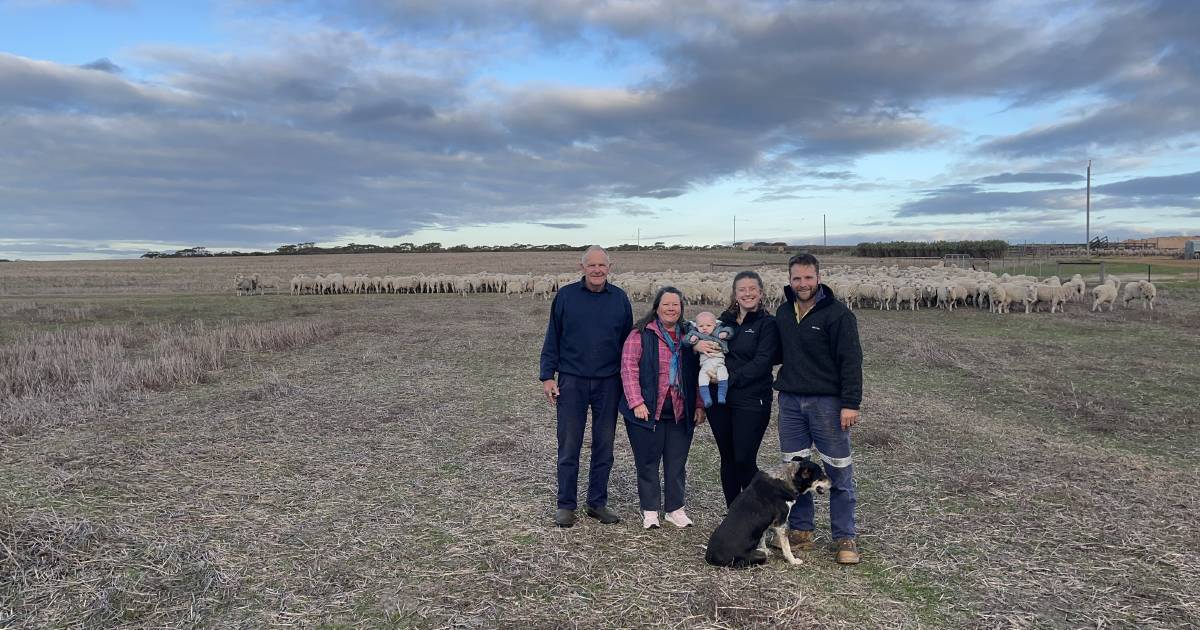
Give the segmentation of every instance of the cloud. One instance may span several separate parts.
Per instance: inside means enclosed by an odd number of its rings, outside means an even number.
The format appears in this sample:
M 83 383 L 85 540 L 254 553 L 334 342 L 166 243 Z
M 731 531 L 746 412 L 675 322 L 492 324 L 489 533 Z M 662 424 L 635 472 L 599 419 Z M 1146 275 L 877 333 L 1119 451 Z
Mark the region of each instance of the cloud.
M 536 225 L 542 225 L 540 226 L 556 229 L 567 230 L 582 229 L 587 227 L 587 224 L 581 223 L 561 223 L 541 222 L 537 222 Z
M 1078 190 L 1051 190 L 1012 192 L 987 191 L 971 183 L 947 186 L 927 192 L 918 199 L 902 204 L 895 215 L 900 218 L 927 215 L 1000 214 L 1033 209 L 1072 209 L 1084 202 L 1081 198 L 1077 203 L 1071 198 L 1080 196 Z
M 950 185 L 924 192 L 918 199 L 901 204 L 895 214 L 899 219 L 931 215 L 1010 215 L 1015 212 L 1034 210 L 1076 213 L 1084 208 L 1085 200 L 1079 189 L 1051 189 L 1010 192 L 988 190 L 976 183 Z M 1200 171 L 1175 175 L 1137 178 L 1092 187 L 1092 211 L 1137 208 L 1200 208 Z M 1021 173 L 1012 178 L 1007 175 L 998 176 L 1001 184 L 1013 181 L 1027 181 Z
M 80 66 L 81 68 L 91 70 L 96 70 L 113 74 L 119 74 L 123 71 L 119 66 L 115 64 L 110 60 L 106 58 L 101 58 L 91 62 Z
M 1007 173 L 979 178 L 977 182 L 986 184 L 1033 183 L 1067 184 L 1084 181 L 1085 177 L 1081 175 L 1070 173 L 1045 173 L 1033 172 Z
M 1108 2 L 1080 12 L 1055 3 L 1012 11 L 1007 3 L 696 2 L 688 0 L 607 3 L 476 0 L 317 1 L 309 3 L 258 2 L 231 7 L 255 18 L 254 39 L 219 50 L 159 45 L 134 47 L 123 57 L 124 71 L 106 58 L 78 67 L 0 53 L 0 220 L 11 237 L 203 242 L 272 250 L 279 242 L 332 241 L 345 234 L 408 234 L 423 229 L 510 222 L 572 225 L 608 213 L 639 217 L 654 213 L 639 201 L 672 199 L 732 177 L 763 180 L 759 201 L 800 198 L 808 191 L 857 191 L 890 185 L 856 179 L 853 165 L 865 157 L 963 142 L 963 132 L 929 116 L 931 104 L 986 98 L 1020 105 L 1086 99 L 1086 108 L 1062 112 L 1039 127 L 984 140 L 975 148 L 986 156 L 1060 156 L 1091 147 L 1145 154 L 1165 142 L 1186 142 L 1198 129 L 1196 4 L 1185 2 Z M 1032 209 L 1075 211 L 1082 204 L 1077 190 L 998 192 L 981 185 L 1001 183 L 1068 185 L 1078 181 L 1061 172 L 1028 172 L 986 176 L 973 186 L 930 189 L 897 207 L 900 219 L 934 215 L 1006 215 Z M 523 55 L 568 57 L 581 51 L 644 65 L 649 71 L 625 85 L 592 87 L 561 81 L 506 83 L 490 74 L 498 56 L 513 64 Z M 1111 188 L 1104 201 L 1191 206 L 1196 197 L 1181 191 L 1134 195 Z
M 1100 207 L 1159 207 L 1200 208 L 1200 171 L 1190 173 L 1166 176 L 1134 178 L 1120 182 L 1093 187 L 1093 192 L 1108 197 Z

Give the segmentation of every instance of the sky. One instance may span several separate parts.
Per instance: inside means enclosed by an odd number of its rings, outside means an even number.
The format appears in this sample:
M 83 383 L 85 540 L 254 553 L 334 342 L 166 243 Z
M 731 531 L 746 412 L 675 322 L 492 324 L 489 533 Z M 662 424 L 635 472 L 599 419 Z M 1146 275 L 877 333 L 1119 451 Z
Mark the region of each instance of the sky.
M 268 251 L 293 243 L 588 244 L 726 244 L 741 240 L 838 245 L 877 240 L 1002 239 L 1012 242 L 1083 242 L 1088 232 L 1085 190 L 1088 164 L 1092 164 L 1090 234 L 1114 239 L 1200 233 L 1200 3 L 1192 0 L 815 1 L 749 0 L 159 0 L 0 0 L 0 258 L 30 260 L 118 258 L 198 246 L 217 250 Z

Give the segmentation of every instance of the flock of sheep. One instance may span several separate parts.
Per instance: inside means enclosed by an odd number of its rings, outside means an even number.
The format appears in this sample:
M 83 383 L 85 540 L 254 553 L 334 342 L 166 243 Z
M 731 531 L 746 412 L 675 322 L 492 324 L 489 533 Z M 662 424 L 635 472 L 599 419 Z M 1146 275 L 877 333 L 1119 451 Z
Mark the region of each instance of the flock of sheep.
M 1062 311 L 1067 303 L 1087 301 L 1088 287 L 1080 274 L 1063 283 L 1056 275 L 1042 280 L 1029 276 L 994 273 L 939 265 L 935 267 L 908 267 L 884 266 L 849 268 L 833 266 L 823 270 L 822 279 L 849 308 L 907 309 L 938 308 L 952 311 L 963 306 L 986 307 L 994 313 L 1008 313 L 1014 306 L 1029 314 L 1048 307 L 1051 313 Z M 566 273 L 554 275 L 510 274 L 481 272 L 467 275 L 431 274 L 391 276 L 344 275 L 340 273 L 294 276 L 288 284 L 278 277 L 261 277 L 257 274 L 238 274 L 235 278 L 236 294 L 262 293 L 268 288 L 280 293 L 286 286 L 293 295 L 357 294 L 374 293 L 404 294 L 421 293 L 497 293 L 520 297 L 526 294 L 548 300 L 563 285 L 579 280 L 579 273 Z M 610 280 L 625 290 L 633 301 L 649 301 L 661 286 L 677 286 L 693 304 L 726 305 L 734 272 L 666 272 L 650 273 L 632 272 L 611 275 Z M 1092 311 L 1101 310 L 1106 303 L 1110 311 L 1119 297 L 1124 306 L 1139 300 L 1143 308 L 1153 309 L 1157 294 L 1154 284 L 1145 280 L 1123 283 L 1116 276 L 1108 275 L 1105 282 L 1091 289 Z M 782 299 L 787 277 L 785 269 L 764 268 L 759 270 L 764 282 L 766 306 L 774 309 Z

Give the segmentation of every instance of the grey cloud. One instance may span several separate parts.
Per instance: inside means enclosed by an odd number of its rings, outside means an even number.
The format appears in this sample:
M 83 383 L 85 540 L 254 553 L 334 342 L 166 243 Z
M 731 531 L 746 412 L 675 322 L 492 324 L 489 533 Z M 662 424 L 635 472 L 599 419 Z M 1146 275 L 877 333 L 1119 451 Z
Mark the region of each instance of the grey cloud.
M 107 58 L 101 58 L 91 62 L 80 66 L 81 68 L 91 70 L 96 70 L 113 74 L 119 74 L 123 71 L 120 67 Z
M 535 224 L 545 227 L 556 229 L 568 230 L 581 229 L 587 227 L 587 225 L 582 223 L 561 223 L 539 222 Z
M 355 106 L 341 117 L 348 122 L 357 124 L 378 122 L 393 118 L 402 118 L 418 120 L 434 117 L 434 110 L 427 105 L 411 103 L 403 99 L 392 99 L 381 103 Z
M 976 180 L 980 183 L 991 184 L 1024 183 L 1035 183 L 1066 184 L 1085 181 L 1085 176 L 1071 173 L 1051 173 L 1029 172 L 1011 173 L 1007 172 L 997 175 L 983 177 Z
M 0 219 L 20 234 L 249 243 L 336 239 L 340 233 L 409 233 L 417 229 L 513 221 L 571 221 L 614 210 L 628 217 L 651 212 L 621 203 L 670 198 L 731 175 L 783 175 L 762 196 L 793 197 L 813 182 L 865 186 L 840 171 L 860 156 L 941 143 L 955 134 L 925 118 L 929 102 L 982 97 L 1036 101 L 1094 91 L 1101 100 L 1096 113 L 990 142 L 984 150 L 1011 155 L 1061 153 L 1086 142 L 1106 143 L 1113 150 L 1161 141 L 1173 124 L 1181 135 L 1195 129 L 1196 109 L 1181 105 L 1196 86 L 1195 5 L 1123 2 L 1098 6 L 1070 28 L 1033 29 L 1004 10 L 956 3 L 721 3 L 668 0 L 640 3 L 433 0 L 380 2 L 329 2 L 315 32 L 271 39 L 265 53 L 231 55 L 160 46 L 136 49 L 137 72 L 114 74 L 0 54 L 0 188 Z M 480 59 L 509 45 L 513 25 L 534 32 L 535 44 L 559 51 L 631 42 L 653 54 L 662 71 L 627 89 L 585 89 L 540 85 L 503 88 L 476 74 Z M 900 208 L 900 216 L 1013 213 L 1025 208 L 1076 208 L 1077 190 L 1012 193 L 950 188 L 931 192 Z M 229 225 L 251 223 L 268 227 L 231 234 Z M 1059 5 L 1048 5 L 1055 17 L 1069 16 Z M 1136 72 L 1154 58 L 1156 72 Z
M 975 185 L 964 184 L 948 186 L 927 192 L 920 199 L 902 204 L 896 214 L 898 218 L 928 215 L 985 214 L 998 214 L 1035 208 L 1069 209 L 1082 204 L 1081 198 L 1077 205 L 1071 196 L 1078 196 L 1077 190 L 1051 190 L 1016 192 L 1004 192 L 986 191 Z
M 1200 197 L 1200 171 L 1169 176 L 1143 177 L 1093 187 L 1093 191 L 1108 195 L 1131 196 L 1163 196 L 1168 195 L 1194 197 Z
M 805 173 L 806 176 L 821 179 L 847 180 L 856 178 L 858 176 L 851 171 L 812 171 Z
M 1078 212 L 1084 208 L 1085 200 L 1079 189 L 1054 189 L 1013 192 L 990 191 L 977 184 L 958 184 L 927 191 L 918 199 L 902 204 L 896 213 L 897 217 L 906 218 L 930 215 L 1010 214 L 1027 210 L 1045 210 Z M 1142 177 L 1093 187 L 1092 211 L 1136 208 L 1161 208 L 1165 207 L 1200 208 L 1200 171 L 1190 173 L 1156 177 Z
M 59 112 L 79 112 L 103 115 L 142 114 L 188 107 L 188 98 L 164 90 L 135 84 L 111 73 L 35 60 L 0 52 L 0 114 L 29 109 Z

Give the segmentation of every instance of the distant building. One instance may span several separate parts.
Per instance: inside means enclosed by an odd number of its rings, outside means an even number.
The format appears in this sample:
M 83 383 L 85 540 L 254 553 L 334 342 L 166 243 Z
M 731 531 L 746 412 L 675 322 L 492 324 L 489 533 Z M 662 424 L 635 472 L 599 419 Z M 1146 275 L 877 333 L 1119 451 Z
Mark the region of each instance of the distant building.
M 1163 250 L 1182 250 L 1188 240 L 1200 240 L 1200 235 L 1187 236 L 1185 235 L 1175 236 L 1149 237 L 1142 239 L 1128 239 L 1120 242 L 1124 245 L 1140 247 L 1148 247 Z

